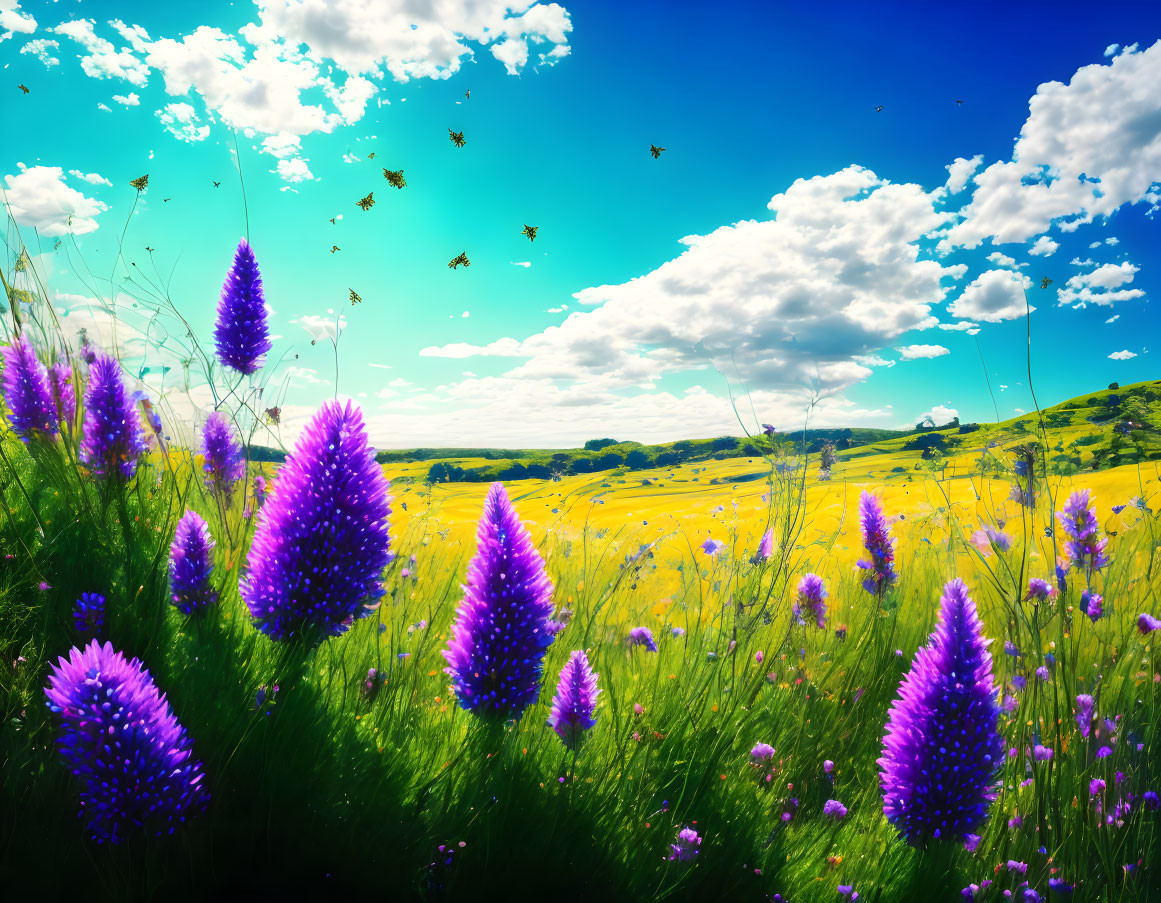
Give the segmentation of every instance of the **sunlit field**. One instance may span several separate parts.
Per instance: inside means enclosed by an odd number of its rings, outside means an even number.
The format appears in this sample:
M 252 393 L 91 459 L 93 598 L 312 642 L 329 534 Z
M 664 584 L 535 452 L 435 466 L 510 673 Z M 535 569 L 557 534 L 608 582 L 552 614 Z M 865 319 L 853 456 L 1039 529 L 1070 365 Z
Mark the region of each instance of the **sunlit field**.
M 488 561 L 522 532 L 487 533 L 490 552 L 476 549 L 488 485 L 427 482 L 427 464 L 388 465 L 390 513 L 371 587 L 339 601 L 351 615 L 312 614 L 279 628 L 255 604 L 254 570 L 292 588 L 275 606 L 355 584 L 311 583 L 310 573 L 358 565 L 332 515 L 384 478 L 369 456 L 346 484 L 323 476 L 352 465 L 330 440 L 300 439 L 287 464 L 245 464 L 235 425 L 189 449 L 148 435 L 151 410 L 121 394 L 121 409 L 143 447 L 103 457 L 94 418 L 111 402 L 91 350 L 73 351 L 69 381 L 82 401 L 74 416 L 46 401 L 55 432 L 34 427 L 37 361 L 6 351 L 3 474 L 3 872 L 10 887 L 50 896 L 84 885 L 102 896 L 384 893 L 390 898 L 524 897 L 643 899 L 949 899 L 967 893 L 1045 894 L 1067 888 L 1079 899 L 1147 900 L 1156 888 L 1158 672 L 1153 649 L 1159 578 L 1157 460 L 1061 476 L 1035 450 L 1057 442 L 1043 427 L 1020 439 L 990 426 L 971 450 L 931 463 L 892 447 L 849 449 L 826 471 L 805 451 L 513 483 L 504 488 L 531 544 L 503 568 L 545 569 L 551 586 L 537 598 L 544 636 L 522 666 L 531 694 L 518 710 L 488 718 L 446 658 L 466 589 L 499 585 Z M 891 705 L 956 578 L 978 607 L 990 656 L 992 718 L 964 731 L 993 731 L 1002 755 L 984 771 L 981 816 L 966 837 L 922 837 L 909 843 L 885 813 L 879 761 Z M 185 790 L 148 767 L 158 748 L 126 734 L 136 753 L 114 752 L 99 703 L 67 728 L 68 707 L 46 706 L 45 687 L 68 681 L 60 663 L 95 638 L 107 654 L 139 658 L 184 732 Z M 598 690 L 574 733 L 551 730 L 557 677 L 575 650 L 585 651 Z M 200 513 L 215 544 L 197 591 L 176 569 L 192 552 L 177 525 L 187 511 Z M 1101 546 L 1086 559 L 1068 545 L 1090 508 Z M 256 549 L 280 523 L 294 535 L 274 566 Z M 360 441 L 356 409 L 337 406 L 318 415 L 355 417 L 339 442 Z M 809 608 L 802 579 L 810 572 L 822 579 L 822 608 Z M 101 679 L 100 668 L 81 665 L 80 687 Z M 496 633 L 462 633 L 460 643 L 487 644 Z M 1128 388 L 1155 404 L 1154 385 Z
M 5 138 L 0 160 L 0 901 L 415 901 L 419 903 L 1148 903 L 1161 900 L 1161 387 L 1154 361 L 1161 332 L 1161 4 L 1127 0 L 1064 4 L 571 2 L 567 0 L 249 0 L 185 4 L 0 0 Z

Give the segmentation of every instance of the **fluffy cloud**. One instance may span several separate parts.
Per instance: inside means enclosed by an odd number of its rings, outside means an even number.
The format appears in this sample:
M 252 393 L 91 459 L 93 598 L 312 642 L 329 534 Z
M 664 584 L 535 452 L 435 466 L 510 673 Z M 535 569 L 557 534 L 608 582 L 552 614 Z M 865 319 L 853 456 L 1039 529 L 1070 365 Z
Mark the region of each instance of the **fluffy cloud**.
M 400 83 L 416 77 L 446 79 L 459 70 L 464 60 L 474 58 L 471 44 L 504 46 L 501 52 L 491 51 L 513 73 L 528 61 L 528 40 L 564 45 L 572 25 L 567 10 L 555 3 L 533 5 L 524 0 L 444 0 L 438 4 L 410 3 L 405 0 L 258 0 L 261 24 L 252 32 L 252 41 L 271 41 L 281 37 L 291 46 L 305 45 L 315 57 L 332 59 L 339 68 L 354 75 L 380 76 L 384 70 Z
M 950 422 L 959 417 L 959 410 L 945 405 L 935 405 L 930 410 L 919 415 L 915 422 L 920 423 L 927 423 L 933 426 L 938 426 Z
M 922 359 L 930 359 L 950 354 L 950 350 L 943 346 L 935 344 L 915 344 L 898 347 L 902 361 L 908 361 Z
M 548 65 L 565 56 L 571 23 L 567 11 L 557 4 L 531 4 L 517 0 L 444 0 L 437 4 L 421 4 L 400 0 L 258 0 L 259 21 L 245 25 L 234 35 L 205 24 L 179 38 L 152 39 L 143 28 L 116 20 L 110 23 L 127 46 L 121 49 L 96 34 L 92 20 L 73 20 L 53 30 L 78 42 L 86 52 L 81 58 L 83 71 L 96 78 L 120 78 L 144 86 L 152 70 L 160 73 L 169 96 L 204 100 L 207 117 L 250 134 L 303 136 L 318 132 L 328 133 L 361 119 L 378 86 L 371 80 L 388 74 L 398 80 L 451 77 L 474 52 L 472 45 L 487 47 L 512 75 L 528 64 L 529 42 L 552 47 L 539 58 Z M 210 130 L 180 117 L 174 107 L 189 107 L 189 103 L 170 104 L 159 114 L 175 136 L 184 141 L 201 141 Z M 306 159 L 292 159 L 275 169 L 287 181 L 311 179 Z
M 1054 81 L 1041 84 L 1029 104 L 1029 115 L 1014 146 L 1011 162 L 995 162 L 976 175 L 976 188 L 969 204 L 961 212 L 964 219 L 950 230 L 940 247 L 975 247 L 990 238 L 997 242 L 1020 242 L 1047 231 L 1055 223 L 1066 232 L 1120 207 L 1158 193 L 1150 188 L 1161 179 L 1161 93 L 1155 88 L 1161 81 L 1161 44 L 1161 40 L 1143 52 L 1123 51 L 1108 63 L 1080 67 L 1067 85 Z
M 964 189 L 982 164 L 983 160 L 983 154 L 969 158 L 957 157 L 954 162 L 946 166 L 949 175 L 946 185 L 947 192 L 954 194 Z
M 1128 360 L 1137 357 L 1136 353 L 1126 350 L 1115 352 L 1108 355 L 1109 359 L 1121 361 L 1124 360 Z
M 1082 307 L 1089 303 L 1105 306 L 1109 306 L 1116 302 L 1136 299 L 1144 296 L 1144 291 L 1122 287 L 1132 282 L 1140 268 L 1127 261 L 1120 264 L 1103 264 L 1090 271 L 1072 276 L 1058 292 L 1058 301 L 1061 306 L 1073 305 Z
M 0 0 L 0 42 L 8 39 L 15 33 L 30 34 L 35 32 L 37 25 L 35 18 L 30 14 L 20 12 L 20 3 L 16 0 Z
M 1046 235 L 1041 235 L 1028 250 L 1029 254 L 1035 256 L 1051 256 L 1059 247 L 1059 243 L 1055 241 Z
M 17 224 L 34 228 L 47 236 L 60 236 L 68 233 L 83 234 L 97 230 L 96 217 L 108 207 L 96 199 L 89 198 L 66 184 L 61 167 L 39 166 L 28 168 L 19 163 L 19 174 L 5 176 L 4 200 Z
M 979 324 L 973 322 L 969 320 L 962 320 L 954 323 L 939 323 L 939 329 L 947 331 L 965 332 L 969 335 L 976 335 L 979 331 Z
M 209 125 L 200 125 L 200 120 L 194 108 L 189 104 L 181 102 L 168 104 L 156 112 L 157 117 L 169 132 L 180 141 L 191 143 L 203 141 L 209 136 L 210 129 Z
M 59 47 L 59 42 L 49 39 L 36 39 L 27 42 L 21 48 L 20 53 L 34 55 L 47 69 L 60 64 L 60 60 L 53 54 Z
M 949 312 L 956 317 L 993 323 L 1019 318 L 1026 313 L 1024 290 L 1031 284 L 1027 277 L 1013 271 L 1000 269 L 986 271 L 966 286 L 960 295 L 949 307 Z
M 112 42 L 96 35 L 93 20 L 80 19 L 62 23 L 51 30 L 70 38 L 80 44 L 88 53 L 81 57 L 82 70 L 91 77 L 100 79 L 111 78 L 123 79 L 138 87 L 143 86 L 148 82 L 149 67 L 130 50 L 117 50 Z
M 98 173 L 90 173 L 86 174 L 79 170 L 69 170 L 69 175 L 81 180 L 89 184 L 96 185 L 103 185 L 111 187 L 112 183 L 107 179 Z
M 987 260 L 995 266 L 1017 269 L 1027 264 L 1017 264 L 1015 259 L 998 251 L 988 254 Z
M 126 106 L 136 106 L 140 104 L 140 99 L 138 94 L 134 93 L 130 93 L 126 95 L 113 94 L 112 98 L 114 101 Z
M 505 337 L 482 347 L 462 343 L 425 349 L 424 355 L 461 358 L 476 355 L 503 355 L 526 359 L 508 375 L 529 380 L 601 379 L 620 386 L 647 386 L 668 373 L 711 367 L 718 360 L 750 385 L 765 387 L 790 383 L 830 390 L 863 379 L 871 372 L 853 358 L 874 351 L 910 329 L 936 324 L 930 308 L 945 298 L 944 277 L 954 278 L 963 270 L 921 258 L 917 242 L 948 219 L 919 186 L 892 184 L 861 167 L 851 166 L 835 174 L 799 180 L 769 202 L 773 218 L 738 222 L 705 235 L 682 238 L 687 248 L 679 257 L 630 282 L 586 289 L 574 295 L 580 303 L 596 309 L 573 312 L 565 321 L 520 341 Z

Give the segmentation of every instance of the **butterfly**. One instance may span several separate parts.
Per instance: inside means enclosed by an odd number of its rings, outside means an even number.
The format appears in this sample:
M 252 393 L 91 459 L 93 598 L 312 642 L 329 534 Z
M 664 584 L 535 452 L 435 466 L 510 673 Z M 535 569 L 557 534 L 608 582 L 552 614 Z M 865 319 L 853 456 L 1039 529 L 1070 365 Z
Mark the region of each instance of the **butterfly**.
M 336 224 L 336 219 L 334 218 L 330 218 L 330 222 L 333 224 Z
M 220 186 L 220 181 L 213 181 L 213 187 L 215 188 L 219 188 Z
M 30 93 L 30 89 L 22 83 L 17 86 L 24 94 Z
M 1045 289 L 1054 281 L 1046 276 L 1042 278 L 1041 285 L 1041 289 Z
M 273 424 L 279 424 L 281 411 L 279 405 L 265 409 L 264 413 L 269 422 Z
M 403 170 L 393 171 L 384 168 L 383 173 L 387 181 L 396 189 L 401 189 L 405 187 L 406 183 L 403 173 Z
M 365 197 L 358 201 L 357 204 L 362 210 L 367 211 L 374 205 L 373 192 L 371 192 Z
M 463 147 L 466 143 L 463 132 L 454 132 L 449 127 L 449 137 L 454 146 L 458 147 Z
M 361 302 L 362 300 L 361 296 L 353 289 L 350 289 L 350 300 L 353 305 Z
M 882 112 L 884 106 L 880 105 L 876 105 L 874 108 L 875 113 L 876 112 Z
M 661 154 L 666 148 L 658 146 L 651 144 L 650 151 L 654 159 L 659 158 Z
M 376 152 L 371 152 L 368 156 L 368 160 L 374 159 Z
M 470 99 L 470 90 L 466 90 L 468 91 L 465 91 L 465 99 L 471 100 Z
M 521 234 L 527 236 L 530 241 L 534 241 L 538 230 L 538 226 L 532 226 L 525 224 Z
M 132 180 L 129 184 L 139 192 L 145 190 L 148 186 L 149 175 L 148 174 Z
M 451 260 L 448 264 L 449 268 L 456 269 L 460 264 L 466 267 L 470 267 L 470 262 L 465 251 Z
M 333 254 L 336 252 L 341 250 L 341 248 L 336 245 L 332 245 L 331 251 L 329 251 Z

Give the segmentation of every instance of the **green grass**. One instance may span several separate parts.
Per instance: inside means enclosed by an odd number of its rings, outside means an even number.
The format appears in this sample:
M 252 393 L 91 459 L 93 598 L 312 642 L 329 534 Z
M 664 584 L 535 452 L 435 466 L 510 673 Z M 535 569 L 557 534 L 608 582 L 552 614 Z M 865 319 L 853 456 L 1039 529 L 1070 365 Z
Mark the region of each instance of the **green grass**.
M 635 590 L 638 567 L 672 566 L 626 556 L 638 549 L 631 533 L 554 529 L 535 533 L 562 605 L 576 614 L 548 653 L 542 698 L 515 726 L 489 732 L 453 703 L 441 657 L 466 566 L 465 555 L 416 520 L 392 540 L 399 556 L 386 573 L 387 596 L 377 613 L 315 650 L 279 647 L 252 627 L 236 586 L 253 526 L 237 504 L 224 513 L 206 496 L 187 453 L 151 458 L 123 494 L 103 489 L 77 470 L 66 443 L 34 453 L 6 433 L 0 439 L 0 551 L 5 556 L 0 578 L 0 870 L 6 891 L 52 898 L 84 886 L 100 898 L 374 894 L 389 899 L 463 899 L 758 900 L 776 892 L 793 901 L 838 900 L 837 884 L 853 884 L 864 901 L 955 899 L 969 882 L 994 879 L 993 897 L 1018 882 L 997 866 L 1011 859 L 1029 862 L 1027 879 L 1045 895 L 1050 871 L 1079 886 L 1075 900 L 1149 900 L 1158 889 L 1158 814 L 1134 809 L 1119 829 L 1102 828 L 1087 801 L 1089 779 L 1125 773 L 1124 792 L 1159 789 L 1157 642 L 1133 629 L 1138 611 L 1159 612 L 1161 526 L 1153 511 L 1130 509 L 1112 548 L 1112 565 L 1095 580 L 1112 613 L 1094 625 L 1077 613 L 1077 585 L 1053 605 L 1036 608 L 1020 601 L 1029 576 L 1050 576 L 1049 500 L 1007 529 L 1017 538 L 1010 553 L 985 558 L 966 539 L 974 527 L 946 521 L 941 532 L 901 550 L 901 579 L 880 608 L 849 572 L 828 576 L 830 624 L 845 623 L 846 637 L 793 624 L 788 613 L 801 571 L 802 487 L 772 475 L 770 509 L 781 549 L 767 564 L 691 551 L 664 617 L 650 613 L 657 600 Z M 899 840 L 881 812 L 876 765 L 886 712 L 912 656 L 933 627 L 941 585 L 954 575 L 967 579 L 995 645 L 996 667 L 1007 680 L 1018 667 L 1030 681 L 1004 725 L 1006 746 L 1051 745 L 1056 759 L 1032 765 L 1021 754 L 1004 765 L 1003 787 L 978 850 L 915 851 Z M 43 693 L 48 667 L 74 643 L 70 610 L 79 593 L 96 590 L 109 597 L 108 637 L 116 647 L 143 660 L 195 741 L 213 796 L 208 811 L 170 838 L 133 837 L 119 848 L 92 845 L 76 818 L 76 788 L 52 751 L 52 726 Z M 168 604 L 165 567 L 174 525 L 186 505 L 204 514 L 216 538 L 220 605 L 201 621 L 187 620 Z M 577 757 L 567 753 L 545 724 L 555 680 L 570 650 L 588 648 L 602 691 L 596 726 Z M 1112 757 L 1100 760 L 1075 729 L 1072 700 L 1081 691 L 1097 694 L 1100 716 L 1122 716 Z M 705 841 L 694 864 L 667 862 L 668 845 L 681 827 L 695 824 Z M 628 650 L 622 638 L 639 622 L 659 634 L 659 654 Z M 776 746 L 775 771 L 751 767 L 748 750 L 759 741 Z M 1031 673 L 1051 647 L 1058 659 L 1051 681 L 1040 685 Z M 841 824 L 821 816 L 829 797 L 850 807 Z M 387 676 L 373 699 L 361 690 L 371 666 Z M 440 843 L 455 851 L 452 867 L 429 869 Z M 401 568 L 414 552 L 418 581 L 402 579 Z M 1018 661 L 1001 652 L 1005 639 L 1023 650 Z M 789 824 L 780 820 L 792 796 L 800 802 Z M 822 773 L 826 758 L 836 762 L 833 782 Z

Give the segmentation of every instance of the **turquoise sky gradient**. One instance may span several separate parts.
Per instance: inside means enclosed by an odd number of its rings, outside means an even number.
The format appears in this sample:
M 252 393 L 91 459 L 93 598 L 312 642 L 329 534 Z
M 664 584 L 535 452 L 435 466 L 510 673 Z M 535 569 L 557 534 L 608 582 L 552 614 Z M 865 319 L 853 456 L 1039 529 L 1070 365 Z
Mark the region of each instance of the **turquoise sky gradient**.
M 1027 121 L 1048 173 L 993 190 L 989 216 L 948 218 L 940 232 L 894 236 L 943 268 L 965 268 L 934 283 L 948 290 L 929 311 L 947 326 L 957 319 L 948 308 L 979 275 L 1020 265 L 1031 282 L 1034 379 L 1042 405 L 1119 381 L 1154 378 L 1161 198 L 1161 6 L 1139 2 L 1060 6 L 981 4 L 972 14 L 920 4 L 785 4 L 589 3 L 540 6 L 489 4 L 491 33 L 523 13 L 530 59 L 513 74 L 491 52 L 501 38 L 462 37 L 465 50 L 446 79 L 361 73 L 347 52 L 360 37 L 340 28 L 355 0 L 308 0 L 308 6 L 333 7 L 330 56 L 321 31 L 275 45 L 289 58 L 309 54 L 336 91 L 366 77 L 367 105 L 327 132 L 302 127 L 301 107 L 339 108 L 323 86 L 306 88 L 288 110 L 221 88 L 213 67 L 236 68 L 263 46 L 242 27 L 286 14 L 282 3 L 0 2 L 7 130 L 0 147 L 0 185 L 22 237 L 66 307 L 84 296 L 148 305 L 147 283 L 162 284 L 201 339 L 210 338 L 219 288 L 246 220 L 264 278 L 281 369 L 267 373 L 269 398 L 284 384 L 287 436 L 334 387 L 334 351 L 324 338 L 314 346 L 301 318 L 343 315 L 337 391 L 360 399 L 379 446 L 502 444 L 572 446 L 597 435 L 651 441 L 739 432 L 727 397 L 753 395 L 739 406 L 747 426 L 800 427 L 811 387 L 824 393 L 813 423 L 896 426 L 952 409 L 964 420 L 1001 418 L 1029 408 L 1023 315 L 978 324 L 978 335 L 932 327 L 865 336 L 899 313 L 873 223 L 813 223 L 801 250 L 782 234 L 727 230 L 697 272 L 731 274 L 729 297 L 704 296 L 688 275 L 640 280 L 686 250 L 679 240 L 747 220 L 773 220 L 766 203 L 802 180 L 863 166 L 880 179 L 850 200 L 913 184 L 893 205 L 901 225 L 922 220 L 916 204 L 937 216 L 987 201 L 977 183 L 932 201 L 955 159 L 982 155 L 981 168 L 1013 160 L 1013 144 Z M 1045 228 L 1014 241 L 1001 240 L 1053 192 L 1078 186 L 1124 202 L 1067 232 L 1083 204 L 1045 220 Z M 886 315 L 863 309 L 853 336 L 817 315 L 825 295 L 838 305 L 846 286 L 881 286 Z M 182 69 L 159 43 L 195 34 L 201 26 L 219 29 L 244 55 L 226 60 L 210 50 Z M 554 333 L 523 356 L 447 356 L 449 346 L 535 337 L 572 316 L 567 341 Z M 1061 105 L 1067 118 L 1030 120 L 1029 101 L 1040 86 L 1097 66 Z M 288 182 L 262 141 L 277 133 L 297 135 L 308 179 Z M 810 250 L 821 234 L 851 245 L 868 273 L 838 272 Z M 449 2 L 445 18 L 410 30 L 405 17 L 383 22 L 384 35 L 437 28 L 461 36 L 476 27 Z M 201 141 L 176 138 L 158 115 L 174 102 L 191 106 Z M 102 205 L 91 232 L 61 236 L 78 193 Z M 621 315 L 579 304 L 573 293 L 617 285 Z M 937 247 L 947 228 L 967 236 L 978 222 L 978 246 Z M 37 167 L 60 167 L 60 181 L 15 181 Z M 84 19 L 109 46 L 86 42 L 66 22 Z M 941 357 L 907 360 L 900 347 L 946 347 Z M 394 191 L 381 176 L 383 167 L 404 170 L 407 188 Z M 195 387 L 190 417 L 203 417 L 211 400 Z M 1040 234 L 1059 245 L 1048 257 L 1029 254 Z M 151 185 L 138 202 L 128 181 L 148 171 Z M 1088 304 L 1060 303 L 1070 277 Z M 230 124 L 236 129 L 247 204 L 243 205 Z M 899 262 L 900 285 L 918 286 L 915 267 Z M 558 42 L 533 24 L 568 25 Z M 709 351 L 693 353 L 703 315 Z M 799 215 L 828 215 L 825 204 L 803 203 Z M 446 263 L 463 251 L 473 265 L 452 271 Z M 143 28 L 133 43 L 111 21 Z M 378 203 L 367 213 L 354 204 L 370 190 Z M 453 147 L 447 129 L 463 130 L 467 146 Z M 525 222 L 540 227 L 534 244 L 520 234 Z M 1103 123 L 1110 129 L 1098 142 L 1083 138 Z M 815 354 L 829 377 L 809 376 Z M 18 244 L 9 229 L 10 273 Z M 1109 111 L 1110 90 L 1125 112 Z M 102 176 L 109 186 L 67 174 Z

